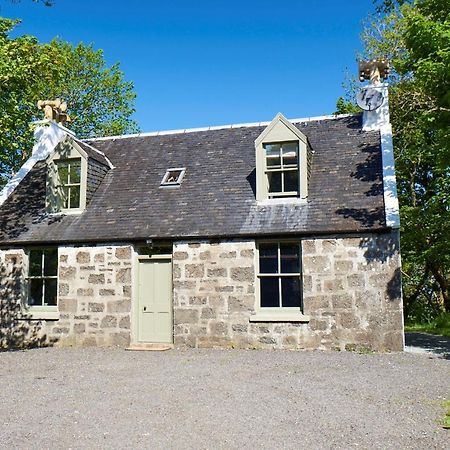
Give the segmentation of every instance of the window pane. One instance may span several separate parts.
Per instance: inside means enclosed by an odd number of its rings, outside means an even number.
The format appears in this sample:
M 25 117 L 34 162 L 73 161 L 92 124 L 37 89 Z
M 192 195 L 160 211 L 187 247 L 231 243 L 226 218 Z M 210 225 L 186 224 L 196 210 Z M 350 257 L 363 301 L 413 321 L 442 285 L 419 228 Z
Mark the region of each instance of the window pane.
M 177 183 L 180 177 L 181 173 L 181 171 L 179 170 L 177 171 L 169 171 L 167 175 L 167 177 L 165 181 L 167 183 Z
M 42 274 L 42 251 L 38 250 L 31 250 L 29 256 L 29 276 L 41 276 Z
M 281 270 L 281 273 L 300 273 L 300 259 L 299 244 L 291 244 L 287 243 L 285 244 L 281 243 L 280 246 Z
M 79 208 L 80 204 L 80 187 L 73 187 L 73 186 L 69 189 L 70 197 L 70 208 Z
M 57 302 L 57 280 L 55 279 L 49 279 L 45 280 L 45 300 L 44 298 L 45 305 L 54 306 L 56 306 Z
M 81 177 L 81 161 L 72 161 L 70 164 L 70 183 L 72 184 L 76 183 L 80 183 Z
M 262 277 L 260 280 L 261 305 L 261 307 L 280 307 L 279 296 L 279 277 L 272 277 L 268 278 Z
M 298 144 L 296 143 L 284 143 L 282 146 L 283 165 L 297 165 L 298 163 Z
M 41 279 L 32 279 L 30 280 L 29 281 L 29 286 L 28 305 L 31 306 L 42 306 L 42 296 L 43 280 Z
M 280 166 L 281 162 L 280 161 L 280 145 L 278 144 L 268 144 L 264 146 L 264 147 L 266 151 L 266 155 L 267 167 L 276 166 Z
M 60 184 L 62 185 L 67 184 L 69 176 L 69 170 L 68 163 L 62 162 L 58 162 L 57 165 L 58 172 Z
M 161 185 L 180 185 L 185 172 L 185 168 L 179 168 L 181 169 L 168 170 L 166 171 L 161 182 Z
M 278 244 L 259 244 L 259 269 L 260 273 L 278 273 Z
M 281 277 L 282 289 L 282 307 L 300 307 L 300 277 Z
M 48 249 L 44 250 L 44 275 L 49 276 L 56 276 L 57 274 L 57 265 L 58 263 L 57 250 L 56 248 L 54 249 Z
M 293 191 L 298 192 L 299 188 L 298 181 L 298 171 L 296 170 L 291 170 L 293 171 L 288 171 L 284 172 L 284 192 L 291 192 Z
M 269 187 L 269 192 L 272 193 L 281 192 L 281 172 L 267 172 Z
M 62 189 L 62 197 L 63 208 L 67 209 L 68 208 L 69 200 L 69 188 L 65 186 Z

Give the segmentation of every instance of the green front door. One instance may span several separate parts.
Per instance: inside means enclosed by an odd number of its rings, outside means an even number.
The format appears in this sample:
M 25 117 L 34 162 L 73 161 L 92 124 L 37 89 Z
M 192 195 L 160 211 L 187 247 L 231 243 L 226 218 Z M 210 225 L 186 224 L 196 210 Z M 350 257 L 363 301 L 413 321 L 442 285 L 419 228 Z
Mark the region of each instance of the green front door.
M 140 342 L 157 343 L 173 343 L 172 306 L 172 264 L 170 259 L 149 259 L 139 261 L 138 278 L 138 304 L 137 339 Z

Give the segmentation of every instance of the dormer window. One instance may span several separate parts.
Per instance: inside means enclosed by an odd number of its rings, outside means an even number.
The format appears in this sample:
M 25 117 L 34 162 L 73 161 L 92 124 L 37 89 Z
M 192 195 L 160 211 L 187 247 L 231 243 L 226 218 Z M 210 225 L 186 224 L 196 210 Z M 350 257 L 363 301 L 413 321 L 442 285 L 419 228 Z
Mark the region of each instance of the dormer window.
M 170 168 L 172 169 L 167 169 L 167 170 L 160 184 L 162 186 L 175 186 L 180 185 L 183 179 L 185 172 L 186 168 Z
M 299 196 L 299 176 L 298 153 L 298 141 L 290 142 L 263 144 L 264 152 L 265 150 L 266 168 L 265 173 L 267 178 L 268 192 L 268 198 L 291 196 Z
M 86 206 L 87 198 L 88 158 L 86 152 L 78 146 L 75 142 L 67 141 L 63 141 L 56 149 L 56 151 L 48 158 L 47 163 L 48 168 L 47 175 L 47 210 L 51 213 L 78 213 L 83 211 Z M 91 176 L 92 179 L 96 178 Z
M 74 158 L 72 159 L 55 161 L 59 182 L 59 187 L 62 194 L 62 209 L 80 209 L 81 179 L 81 158 Z
M 282 115 L 278 114 L 255 141 L 256 163 L 256 197 L 258 201 L 282 201 L 289 198 L 303 200 L 307 199 L 308 181 L 308 165 L 310 153 L 306 136 Z

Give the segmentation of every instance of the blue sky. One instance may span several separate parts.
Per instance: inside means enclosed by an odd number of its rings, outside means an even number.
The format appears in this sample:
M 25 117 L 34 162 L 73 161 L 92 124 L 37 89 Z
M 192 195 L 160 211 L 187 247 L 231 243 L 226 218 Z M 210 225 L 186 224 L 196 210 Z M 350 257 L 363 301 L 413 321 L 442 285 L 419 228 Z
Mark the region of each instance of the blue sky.
M 337 98 L 343 94 L 342 84 L 346 73 L 357 74 L 356 54 L 361 48 L 359 36 L 363 20 L 374 10 L 372 0 L 288 0 L 277 2 L 263 0 L 191 1 L 97 0 L 57 0 L 51 9 L 25 0 L 18 4 L 0 0 L 0 15 L 8 17 L 21 18 L 23 22 L 17 32 L 33 34 L 43 43 L 57 36 L 75 44 L 81 41 L 103 49 L 108 65 L 119 61 L 127 79 L 134 82 L 137 95 L 135 118 L 143 131 L 173 129 L 270 120 L 278 111 L 291 118 L 330 114 L 334 111 Z

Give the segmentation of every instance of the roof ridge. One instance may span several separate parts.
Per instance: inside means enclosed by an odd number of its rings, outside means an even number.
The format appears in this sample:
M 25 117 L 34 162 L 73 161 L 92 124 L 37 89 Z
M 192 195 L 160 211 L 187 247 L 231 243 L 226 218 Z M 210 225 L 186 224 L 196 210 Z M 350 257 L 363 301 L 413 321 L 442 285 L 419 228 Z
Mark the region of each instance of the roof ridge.
M 139 137 L 168 135 L 175 134 L 182 134 L 196 132 L 218 130 L 225 129 L 254 127 L 259 126 L 268 126 L 272 121 L 262 121 L 264 122 L 243 123 L 224 125 L 193 128 L 168 130 L 119 135 L 92 138 L 88 138 L 81 140 L 84 144 L 87 141 L 97 141 L 121 139 Z M 291 123 L 305 122 L 309 122 L 323 120 L 331 120 L 355 116 L 359 115 L 361 113 L 352 113 L 350 114 L 342 114 L 318 116 L 302 118 L 288 119 Z

